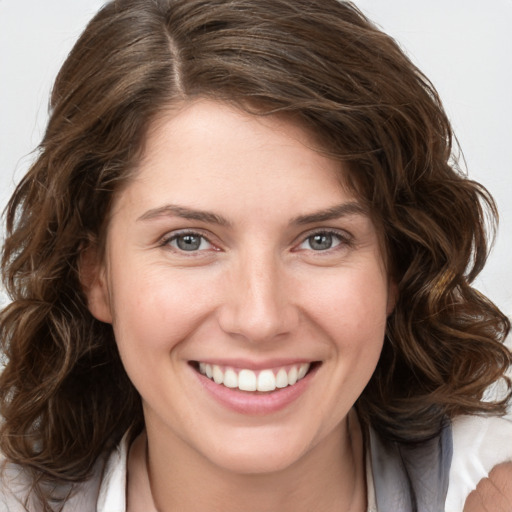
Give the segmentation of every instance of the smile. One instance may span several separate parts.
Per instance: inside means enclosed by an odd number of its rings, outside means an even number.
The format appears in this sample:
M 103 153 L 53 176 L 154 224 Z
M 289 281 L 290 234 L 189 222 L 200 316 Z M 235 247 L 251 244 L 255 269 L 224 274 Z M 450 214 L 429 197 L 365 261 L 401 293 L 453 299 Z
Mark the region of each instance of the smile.
M 198 366 L 200 373 L 216 383 L 232 389 L 238 389 L 242 391 L 256 392 L 269 392 L 295 385 L 299 381 L 305 377 L 311 367 L 310 363 L 304 363 L 273 369 L 264 369 L 260 371 L 255 371 L 248 369 L 240 369 L 228 367 L 223 367 L 218 365 L 200 362 Z

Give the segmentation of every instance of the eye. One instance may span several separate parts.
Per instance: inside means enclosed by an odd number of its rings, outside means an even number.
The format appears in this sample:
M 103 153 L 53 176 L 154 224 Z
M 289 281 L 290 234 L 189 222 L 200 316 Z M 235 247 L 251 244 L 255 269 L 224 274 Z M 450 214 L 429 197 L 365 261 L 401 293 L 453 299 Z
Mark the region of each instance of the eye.
M 349 241 L 346 236 L 336 232 L 326 231 L 320 231 L 322 232 L 317 232 L 307 237 L 298 247 L 301 250 L 326 251 L 335 248 L 343 243 L 347 245 Z
M 203 236 L 197 233 L 179 233 L 181 234 L 176 234 L 168 238 L 164 242 L 164 244 L 169 246 L 180 251 L 191 252 L 206 250 L 210 249 L 214 246 Z

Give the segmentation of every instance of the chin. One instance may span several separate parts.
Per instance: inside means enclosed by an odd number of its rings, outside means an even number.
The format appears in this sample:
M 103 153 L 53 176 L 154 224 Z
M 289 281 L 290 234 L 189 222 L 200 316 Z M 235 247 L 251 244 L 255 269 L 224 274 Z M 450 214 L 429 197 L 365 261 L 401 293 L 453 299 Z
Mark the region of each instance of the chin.
M 233 440 L 227 445 L 218 446 L 210 457 L 211 462 L 229 472 L 248 475 L 253 474 L 264 475 L 283 471 L 297 463 L 307 451 L 307 443 L 291 442 L 289 436 L 268 436 L 255 434 L 256 438 L 251 440 L 245 439 Z
M 217 465 L 223 467 L 226 471 L 242 475 L 267 475 L 283 471 L 294 465 L 297 461 L 297 456 L 283 456 L 283 454 L 278 455 L 275 453 L 263 456 L 257 453 L 248 454 L 245 451 L 244 454 L 232 454 L 229 458 L 223 457 L 222 460 L 217 461 Z

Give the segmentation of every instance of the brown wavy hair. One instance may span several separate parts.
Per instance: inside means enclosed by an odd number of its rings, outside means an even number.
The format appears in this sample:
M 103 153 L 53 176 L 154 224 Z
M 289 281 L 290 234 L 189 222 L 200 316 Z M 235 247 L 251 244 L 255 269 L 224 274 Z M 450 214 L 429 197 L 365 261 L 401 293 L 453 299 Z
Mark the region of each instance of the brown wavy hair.
M 92 318 L 80 282 L 80 254 L 89 246 L 103 247 L 106 221 L 113 198 L 136 170 L 148 128 L 170 106 L 201 97 L 227 102 L 255 115 L 289 114 L 321 139 L 323 150 L 347 165 L 349 186 L 367 204 L 383 234 L 390 270 L 398 288 L 398 302 L 389 320 L 382 356 L 372 379 L 358 401 L 359 416 L 387 439 L 413 442 L 437 434 L 443 419 L 469 413 L 503 414 L 510 395 L 510 382 L 502 399 L 485 401 L 484 390 L 503 379 L 512 359 L 503 342 L 510 328 L 509 320 L 471 284 L 484 265 L 497 214 L 493 200 L 485 188 L 467 178 L 452 157 L 452 129 L 434 88 L 391 38 L 380 31 L 349 2 L 295 0 L 118 0 L 107 4 L 88 25 L 60 71 L 52 93 L 49 123 L 34 164 L 15 190 L 6 210 L 6 236 L 2 256 L 2 279 L 12 301 L 0 314 L 0 336 L 7 364 L 0 378 L 1 449 L 8 459 L 31 470 L 35 482 L 74 482 L 86 479 L 99 455 L 113 449 L 127 429 L 141 429 L 143 421 L 140 399 L 122 367 L 111 327 Z

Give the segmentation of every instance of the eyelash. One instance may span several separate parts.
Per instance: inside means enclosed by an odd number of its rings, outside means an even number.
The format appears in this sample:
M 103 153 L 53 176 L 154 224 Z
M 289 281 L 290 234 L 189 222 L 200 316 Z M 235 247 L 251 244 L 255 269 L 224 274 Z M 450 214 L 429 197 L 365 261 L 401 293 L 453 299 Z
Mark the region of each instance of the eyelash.
M 353 238 L 347 232 L 329 229 L 319 229 L 312 232 L 302 235 L 299 243 L 295 245 L 293 252 L 304 250 L 310 251 L 318 255 L 329 254 L 335 251 L 345 248 L 353 246 Z M 159 243 L 160 246 L 168 248 L 178 253 L 183 254 L 189 253 L 188 256 L 194 257 L 208 249 L 219 250 L 203 232 L 195 231 L 184 230 L 186 231 L 174 232 L 164 236 Z M 171 246 L 172 242 L 187 236 L 200 238 L 200 245 L 204 242 L 208 243 L 211 247 L 207 249 L 194 249 L 189 251 Z M 301 246 L 318 235 L 330 237 L 337 239 L 338 243 L 332 247 L 316 250 L 310 247 L 309 249 L 301 249 Z
M 209 239 L 209 238 L 202 233 L 197 231 L 181 231 L 179 232 L 175 232 L 165 235 L 161 240 L 159 244 L 160 246 L 170 248 L 175 251 L 179 253 L 190 253 L 190 256 L 202 252 L 204 250 L 195 250 L 187 251 L 178 247 L 173 247 L 169 244 L 174 241 L 187 236 L 201 238 L 201 243 L 206 242 L 210 245 L 215 248 L 215 246 Z
M 347 232 L 329 229 L 318 229 L 318 230 L 308 233 L 307 236 L 303 236 L 297 250 L 301 250 L 299 247 L 316 236 L 320 235 L 327 236 L 338 239 L 338 243 L 332 247 L 323 250 L 305 249 L 303 250 L 308 250 L 319 255 L 329 253 L 329 254 L 337 250 L 353 246 L 353 241 L 352 236 L 347 233 Z

